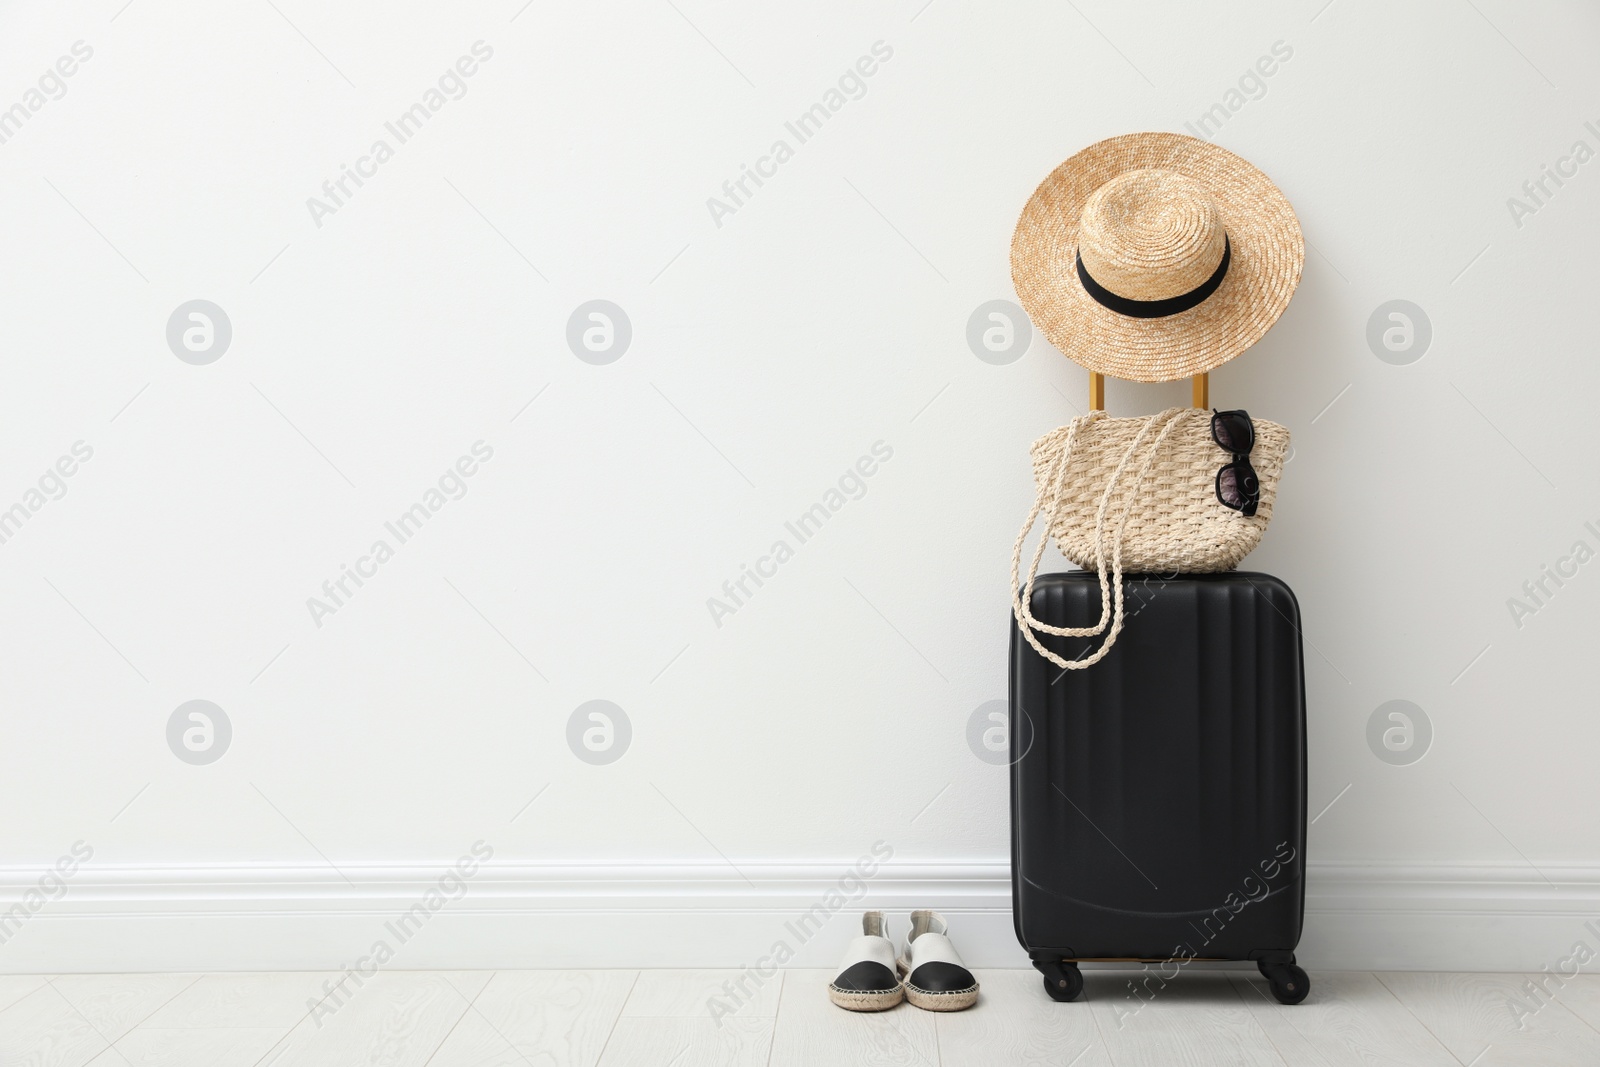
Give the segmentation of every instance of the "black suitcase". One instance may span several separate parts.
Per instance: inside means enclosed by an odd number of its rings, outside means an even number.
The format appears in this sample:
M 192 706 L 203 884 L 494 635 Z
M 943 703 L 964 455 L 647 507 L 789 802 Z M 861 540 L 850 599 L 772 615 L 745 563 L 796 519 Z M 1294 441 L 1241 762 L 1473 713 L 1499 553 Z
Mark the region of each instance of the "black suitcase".
M 1082 989 L 1079 960 L 1142 961 L 1150 993 L 1190 960 L 1255 960 L 1280 1002 L 1303 1001 L 1310 984 L 1294 958 L 1303 920 L 1306 817 L 1305 703 L 1299 609 L 1286 584 L 1260 572 L 1167 577 L 1124 576 L 1126 624 L 1109 655 L 1088 669 L 1064 671 L 1041 656 L 1011 627 L 1010 677 L 1012 874 L 1015 931 L 1055 1000 L 1072 1000 Z M 1040 575 L 1031 600 L 1036 619 L 1055 626 L 1090 626 L 1100 617 L 1100 591 L 1093 572 Z M 1098 645 L 1099 639 L 1041 636 L 1041 644 L 1069 660 Z

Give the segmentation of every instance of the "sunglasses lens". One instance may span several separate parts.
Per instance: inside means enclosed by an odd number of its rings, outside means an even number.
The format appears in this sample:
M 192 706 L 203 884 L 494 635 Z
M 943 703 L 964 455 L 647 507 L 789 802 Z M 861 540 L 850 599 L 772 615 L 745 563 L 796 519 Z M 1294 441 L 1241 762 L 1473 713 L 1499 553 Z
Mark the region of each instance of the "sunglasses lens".
M 1212 422 L 1214 439 L 1223 448 L 1231 452 L 1240 454 L 1249 452 L 1253 446 L 1254 440 L 1253 425 L 1248 417 L 1239 412 L 1223 412 L 1215 415 Z
M 1254 515 L 1259 499 L 1259 480 L 1255 471 L 1246 463 L 1229 463 L 1219 470 L 1216 481 L 1216 491 L 1219 501 L 1229 508 L 1240 511 L 1247 516 Z
M 1219 472 L 1217 482 L 1217 493 L 1219 500 L 1227 506 L 1236 510 L 1240 509 L 1245 505 L 1246 499 L 1241 491 L 1236 468 L 1230 464 Z

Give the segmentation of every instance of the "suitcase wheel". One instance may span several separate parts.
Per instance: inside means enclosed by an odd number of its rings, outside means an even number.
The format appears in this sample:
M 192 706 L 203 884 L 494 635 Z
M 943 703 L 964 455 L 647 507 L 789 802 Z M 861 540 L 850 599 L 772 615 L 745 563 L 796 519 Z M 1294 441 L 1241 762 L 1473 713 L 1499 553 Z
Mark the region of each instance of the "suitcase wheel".
M 1044 975 L 1043 984 L 1047 993 L 1053 1001 L 1066 1002 L 1074 1000 L 1083 990 L 1083 977 L 1077 964 L 1069 961 L 1034 964 Z
M 1258 964 L 1260 972 L 1267 979 L 1272 993 L 1276 1000 L 1285 1005 L 1297 1004 L 1306 999 L 1310 985 L 1308 976 L 1303 969 L 1292 963 L 1264 962 Z

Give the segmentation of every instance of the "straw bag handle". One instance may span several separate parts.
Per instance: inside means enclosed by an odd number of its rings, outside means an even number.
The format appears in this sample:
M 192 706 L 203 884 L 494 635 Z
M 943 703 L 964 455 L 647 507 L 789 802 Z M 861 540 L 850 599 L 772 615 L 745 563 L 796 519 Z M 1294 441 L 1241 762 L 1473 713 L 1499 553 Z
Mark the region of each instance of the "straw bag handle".
M 1101 594 L 1101 617 L 1093 627 L 1057 627 L 1037 621 L 1030 608 L 1039 566 L 1049 535 L 1049 529 L 1062 494 L 1072 449 L 1080 429 L 1106 416 L 1099 409 L 1074 421 L 1048 477 L 1037 488 L 1035 501 L 1014 544 L 1011 575 L 1014 616 L 1026 640 L 1042 657 L 1067 670 L 1083 669 L 1098 662 L 1111 650 L 1122 628 L 1124 613 L 1121 554 L 1126 523 L 1137 495 L 1166 438 L 1177 425 L 1185 409 L 1176 408 L 1148 417 L 1109 478 L 1097 511 L 1094 541 L 1097 573 Z M 1113 532 L 1109 569 L 1106 557 L 1105 515 L 1122 475 L 1151 430 L 1160 427 L 1130 490 Z M 1069 661 L 1043 647 L 1033 631 L 1063 636 L 1096 636 L 1105 631 L 1110 627 L 1102 644 L 1090 655 Z M 1020 580 L 1021 551 L 1027 537 L 1041 512 L 1047 512 L 1046 530 L 1034 552 L 1025 586 Z

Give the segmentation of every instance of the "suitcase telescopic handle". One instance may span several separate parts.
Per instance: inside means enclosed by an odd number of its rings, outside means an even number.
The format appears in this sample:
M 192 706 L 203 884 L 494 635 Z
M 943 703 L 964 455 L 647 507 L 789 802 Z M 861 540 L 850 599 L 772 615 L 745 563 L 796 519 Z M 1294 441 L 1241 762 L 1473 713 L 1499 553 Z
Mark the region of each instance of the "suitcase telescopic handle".
M 1192 377 L 1192 407 L 1199 409 L 1209 409 L 1209 373 L 1202 373 Z M 1089 387 L 1090 405 L 1091 410 L 1105 410 L 1105 375 L 1091 371 Z

